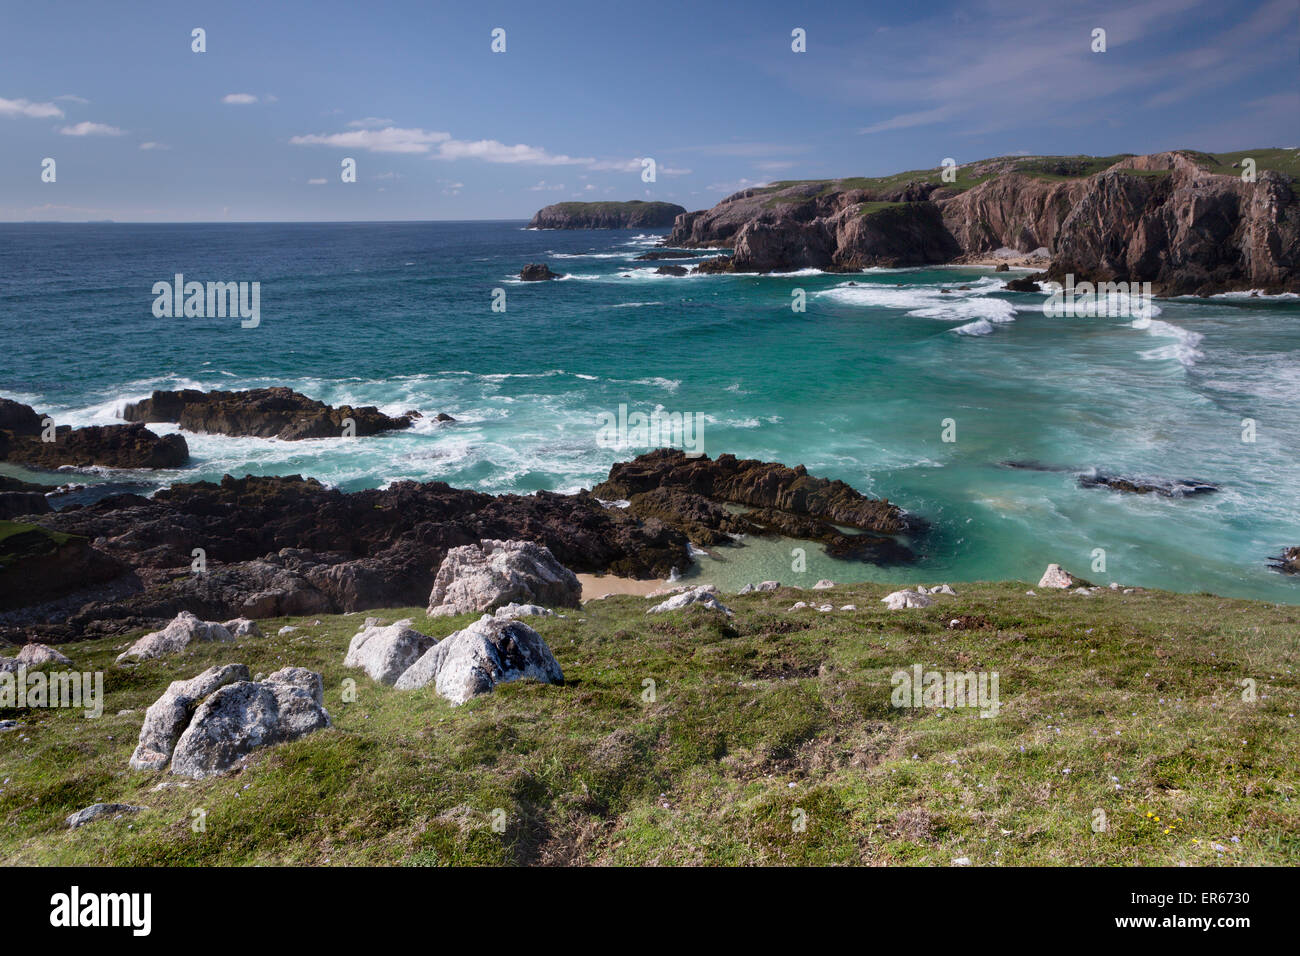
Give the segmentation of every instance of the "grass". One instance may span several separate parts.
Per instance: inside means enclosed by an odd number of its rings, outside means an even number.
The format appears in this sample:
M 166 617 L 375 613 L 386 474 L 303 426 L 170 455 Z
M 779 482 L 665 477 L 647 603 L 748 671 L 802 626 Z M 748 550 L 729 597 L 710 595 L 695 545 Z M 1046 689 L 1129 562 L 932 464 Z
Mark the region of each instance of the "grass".
M 774 182 L 755 191 L 773 194 L 763 204 L 766 209 L 788 204 L 793 200 L 778 194 L 791 187 L 821 184 L 818 197 L 849 190 L 880 191 L 897 188 L 913 181 L 933 183 L 961 193 L 995 177 L 996 173 L 985 171 L 989 163 L 1000 164 L 1032 178 L 1057 182 L 1074 180 L 1094 175 L 1133 155 L 1126 153 L 1103 157 L 1079 156 L 1004 156 L 965 164 L 956 168 L 956 180 L 951 183 L 942 182 L 942 167 L 907 171 L 883 177 L 853 177 L 825 180 L 786 180 Z M 1207 170 L 1215 174 L 1237 176 L 1241 172 L 1230 165 L 1247 157 L 1255 158 L 1258 171 L 1274 170 L 1293 177 L 1292 189 L 1300 196 L 1300 152 L 1293 149 L 1269 148 L 1217 154 L 1182 149 Z M 1169 170 L 1126 170 L 1127 175 L 1155 178 L 1170 176 Z
M 615 596 L 536 624 L 566 671 L 565 687 L 513 682 L 455 709 L 428 689 L 402 693 L 340 666 L 361 615 L 290 621 L 301 629 L 277 638 L 282 619 L 262 622 L 267 638 L 197 646 L 178 657 L 122 670 L 111 665 L 126 639 L 88 641 L 62 647 L 81 670 L 104 670 L 107 702 L 99 720 L 60 710 L 0 713 L 25 725 L 0 735 L 0 860 L 8 864 L 210 865 L 231 864 L 829 864 L 948 865 L 961 856 L 978 865 L 1296 865 L 1300 859 L 1297 655 L 1300 651 L 1300 607 L 1159 592 L 1025 595 L 1026 584 L 968 584 L 930 608 L 888 612 L 878 600 L 889 588 L 863 585 L 727 597 L 734 619 L 703 610 L 647 616 L 645 599 Z M 334 728 L 258 754 L 236 775 L 198 782 L 127 769 L 144 711 L 170 681 L 233 660 L 257 673 L 295 664 L 322 672 Z M 990 720 L 964 709 L 896 709 L 890 705 L 891 673 L 920 662 L 927 670 L 997 670 L 1001 712 Z M 98 800 L 145 805 L 148 812 L 67 831 L 64 817 Z M 408 616 L 439 638 L 471 619 L 426 619 L 421 609 L 398 609 L 383 617 Z M 787 610 L 809 596 L 859 611 Z M 341 701 L 346 678 L 356 679 L 356 702 Z M 1242 701 L 1244 679 L 1257 682 L 1257 700 Z M 195 810 L 207 812 L 204 832 L 194 832 Z M 1107 828 L 1094 833 L 1095 810 L 1105 811 Z

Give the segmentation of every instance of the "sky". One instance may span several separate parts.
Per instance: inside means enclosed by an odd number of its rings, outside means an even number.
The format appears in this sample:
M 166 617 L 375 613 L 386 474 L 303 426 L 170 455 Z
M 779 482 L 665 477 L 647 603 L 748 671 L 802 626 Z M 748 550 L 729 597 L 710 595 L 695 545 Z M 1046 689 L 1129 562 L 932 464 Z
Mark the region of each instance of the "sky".
M 1300 145 L 1300 1 L 1153 0 L 929 2 L 656 2 L 526 3 L 279 0 L 81 2 L 0 0 L 0 221 L 344 221 L 518 219 L 557 201 L 655 199 L 703 209 L 738 189 L 775 180 L 885 174 L 1009 154 L 1141 153 L 1183 147 L 1214 151 Z M 356 160 L 356 182 L 342 182 L 343 160 Z M 204 30 L 206 52 L 193 51 L 195 28 Z M 804 31 L 806 51 L 792 50 L 795 29 Z M 504 53 L 491 49 L 496 29 L 504 30 Z M 655 180 L 642 181 L 645 159 L 654 160 Z M 1093 51 L 1097 29 L 1105 30 L 1105 52 Z M 54 182 L 42 181 L 47 158 L 54 160 Z

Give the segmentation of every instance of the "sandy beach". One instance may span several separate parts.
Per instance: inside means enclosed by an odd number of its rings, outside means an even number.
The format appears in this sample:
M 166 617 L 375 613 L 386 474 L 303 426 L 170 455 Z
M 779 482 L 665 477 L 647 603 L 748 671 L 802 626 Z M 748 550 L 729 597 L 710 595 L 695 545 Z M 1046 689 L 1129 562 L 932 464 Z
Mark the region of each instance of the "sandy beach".
M 577 574 L 582 590 L 582 601 L 617 594 L 627 594 L 645 596 L 667 585 L 666 579 L 650 579 L 642 580 L 609 575 Z

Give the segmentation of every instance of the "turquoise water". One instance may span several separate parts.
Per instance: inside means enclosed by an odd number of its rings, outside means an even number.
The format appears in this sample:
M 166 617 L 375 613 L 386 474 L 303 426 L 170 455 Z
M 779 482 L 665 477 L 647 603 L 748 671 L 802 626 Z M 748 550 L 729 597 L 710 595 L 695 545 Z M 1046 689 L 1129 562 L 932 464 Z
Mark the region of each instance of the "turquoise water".
M 536 232 L 513 223 L 225 225 L 0 225 L 0 391 L 74 425 L 112 422 L 124 403 L 157 388 L 287 385 L 321 400 L 454 415 L 455 426 L 423 421 L 412 432 L 356 441 L 283 442 L 186 434 L 195 463 L 181 472 L 111 476 L 150 484 L 241 474 L 305 474 L 350 490 L 402 479 L 437 480 L 496 493 L 589 488 L 616 462 L 643 450 L 600 447 L 597 431 L 601 413 L 662 410 L 703 416 L 703 451 L 793 463 L 894 501 L 932 522 L 920 567 L 900 570 L 829 561 L 812 549 L 806 575 L 791 574 L 788 543 L 766 542 L 720 551 L 705 572 L 725 588 L 757 578 L 933 582 L 1036 578 L 1053 560 L 1094 580 L 1296 602 L 1300 581 L 1268 570 L 1267 558 L 1300 541 L 1300 430 L 1291 416 L 1300 381 L 1300 305 L 1294 299 L 1161 300 L 1155 319 L 1045 317 L 1040 296 L 1001 292 L 1002 276 L 982 269 L 883 270 L 854 275 L 655 277 L 656 264 L 632 261 L 659 237 L 635 232 Z M 194 281 L 261 281 L 261 325 L 242 330 L 237 319 L 154 319 L 152 285 L 179 272 Z M 1214 482 L 1217 494 L 1180 499 L 1078 488 L 1077 473 L 1089 470 Z M 570 275 L 556 282 L 522 284 L 511 277 L 532 260 Z M 1006 460 L 1028 460 L 1064 470 L 1014 470 Z M 789 308 L 795 288 L 809 296 L 803 315 Z M 493 288 L 506 290 L 506 312 L 491 311 Z M 1256 421 L 1256 442 L 1242 442 L 1242 419 Z M 945 418 L 955 421 L 956 442 L 942 441 Z M 1097 548 L 1105 550 L 1106 571 L 1091 571 Z

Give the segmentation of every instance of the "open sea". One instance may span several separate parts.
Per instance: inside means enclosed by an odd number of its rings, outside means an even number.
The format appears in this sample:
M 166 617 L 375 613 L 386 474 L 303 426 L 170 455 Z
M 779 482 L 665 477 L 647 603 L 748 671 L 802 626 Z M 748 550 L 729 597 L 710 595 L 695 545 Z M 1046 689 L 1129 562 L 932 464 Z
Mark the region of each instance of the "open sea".
M 572 491 L 598 483 L 612 464 L 648 449 L 604 447 L 598 439 L 601 416 L 627 410 L 700 415 L 703 452 L 780 461 L 890 499 L 931 523 L 919 566 L 897 569 L 834 561 L 810 546 L 806 573 L 791 574 L 790 541 L 756 541 L 716 551 L 686 573 L 730 589 L 759 579 L 924 582 L 1016 579 L 1035 582 L 1050 561 L 1093 581 L 1300 603 L 1300 579 L 1269 570 L 1268 559 L 1300 541 L 1300 299 L 1247 296 L 1161 300 L 1152 318 L 1047 318 L 1040 295 L 1002 292 L 1005 274 L 977 268 L 877 270 L 860 273 L 658 277 L 659 262 L 635 262 L 661 235 L 631 231 L 529 231 L 519 222 L 353 224 L 0 224 L 0 393 L 74 426 L 118 422 L 121 406 L 158 388 L 234 389 L 282 384 L 331 404 L 375 405 L 393 415 L 415 408 L 427 416 L 408 432 L 354 440 L 281 441 L 186 434 L 193 461 L 184 471 L 66 474 L 57 479 L 149 492 L 170 483 L 245 474 L 303 474 L 350 491 L 400 480 L 437 480 L 490 492 Z M 245 330 L 237 318 L 154 318 L 152 286 L 180 272 L 190 281 L 260 281 L 261 323 Z M 1217 493 L 1180 498 L 1079 487 L 1078 476 L 1092 471 L 1211 482 Z M 568 275 L 559 281 L 520 283 L 519 268 L 539 260 Z M 794 289 L 807 292 L 806 312 L 791 310 Z M 7 474 L 49 481 L 50 477 L 0 465 Z M 504 289 L 506 310 L 492 311 L 493 289 Z M 1246 418 L 1254 422 L 1254 441 L 1242 441 Z M 458 421 L 438 426 L 439 411 Z

